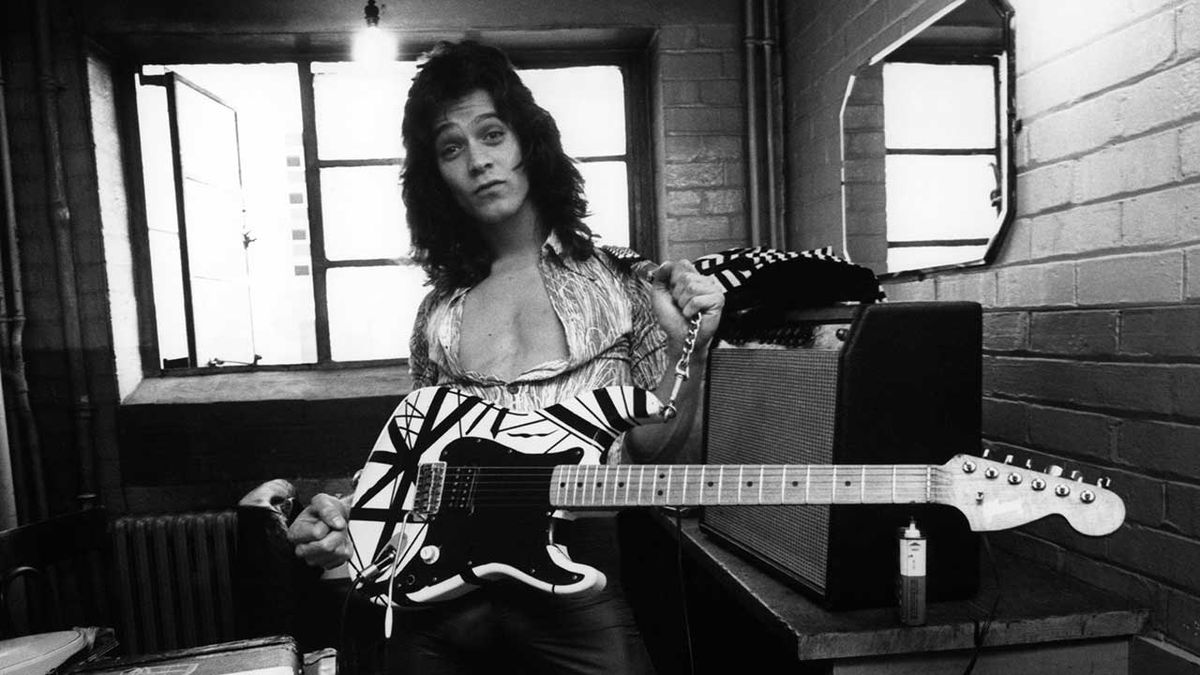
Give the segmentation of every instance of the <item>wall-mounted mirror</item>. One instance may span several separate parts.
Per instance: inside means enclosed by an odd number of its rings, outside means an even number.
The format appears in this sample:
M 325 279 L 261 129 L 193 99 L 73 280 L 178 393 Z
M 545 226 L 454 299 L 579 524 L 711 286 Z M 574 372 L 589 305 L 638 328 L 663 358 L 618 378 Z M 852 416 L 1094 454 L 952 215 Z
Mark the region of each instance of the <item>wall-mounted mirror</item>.
M 985 264 L 993 260 L 1014 213 L 1014 172 L 1012 156 L 1013 60 L 1012 9 L 1002 0 L 957 0 L 925 25 L 861 66 L 850 80 L 842 109 L 843 209 L 847 252 L 853 261 L 886 276 Z

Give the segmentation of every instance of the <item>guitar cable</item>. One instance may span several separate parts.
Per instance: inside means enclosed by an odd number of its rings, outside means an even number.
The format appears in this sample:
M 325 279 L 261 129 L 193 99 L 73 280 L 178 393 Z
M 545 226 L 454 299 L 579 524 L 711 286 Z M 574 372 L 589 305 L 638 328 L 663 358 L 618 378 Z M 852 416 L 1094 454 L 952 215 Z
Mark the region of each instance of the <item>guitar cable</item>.
M 997 614 L 998 605 L 1002 594 L 1002 589 L 999 568 L 990 545 L 990 541 L 986 534 L 981 534 L 980 538 L 984 546 L 985 556 L 992 570 L 996 588 L 996 594 L 986 619 L 982 623 L 977 619 L 973 619 L 974 629 L 974 648 L 970 659 L 962 675 L 971 675 L 976 664 L 991 626 Z
M 673 510 L 676 530 L 676 547 L 677 551 L 676 562 L 681 604 L 681 611 L 684 627 L 684 634 L 688 658 L 689 674 L 695 675 L 694 651 L 692 639 L 692 633 L 687 595 L 686 581 L 684 575 L 683 555 L 682 510 L 678 508 Z

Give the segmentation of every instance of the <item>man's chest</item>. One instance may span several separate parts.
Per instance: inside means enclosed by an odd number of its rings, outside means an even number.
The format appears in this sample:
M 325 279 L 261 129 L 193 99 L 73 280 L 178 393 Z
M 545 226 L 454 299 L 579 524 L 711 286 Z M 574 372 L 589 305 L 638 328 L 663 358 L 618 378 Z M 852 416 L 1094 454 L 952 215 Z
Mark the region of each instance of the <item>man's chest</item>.
M 463 302 L 459 341 L 459 359 L 466 368 L 510 379 L 529 367 L 549 361 L 569 358 L 569 347 L 564 328 L 542 278 L 535 270 L 533 274 L 524 274 L 489 277 L 470 291 Z

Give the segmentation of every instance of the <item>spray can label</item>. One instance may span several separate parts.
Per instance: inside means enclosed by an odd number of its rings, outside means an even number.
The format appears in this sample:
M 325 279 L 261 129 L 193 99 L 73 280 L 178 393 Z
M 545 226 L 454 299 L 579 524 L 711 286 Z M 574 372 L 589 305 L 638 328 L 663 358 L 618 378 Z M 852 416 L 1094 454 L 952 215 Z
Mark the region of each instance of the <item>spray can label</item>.
M 899 539 L 899 580 L 898 595 L 900 620 L 903 624 L 912 626 L 923 625 L 926 621 L 926 539 L 912 522 L 908 527 L 901 529 Z

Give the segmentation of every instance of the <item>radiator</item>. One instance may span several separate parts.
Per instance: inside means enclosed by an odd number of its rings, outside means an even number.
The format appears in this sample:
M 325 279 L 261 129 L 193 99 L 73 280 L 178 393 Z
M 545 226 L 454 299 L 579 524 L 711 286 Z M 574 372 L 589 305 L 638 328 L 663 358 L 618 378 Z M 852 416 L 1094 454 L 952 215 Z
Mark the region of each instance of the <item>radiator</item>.
M 148 516 L 123 516 L 113 522 L 113 555 L 117 601 L 118 639 L 125 654 L 134 655 L 196 646 L 235 639 L 235 621 L 232 577 L 236 543 L 236 511 L 228 511 Z

